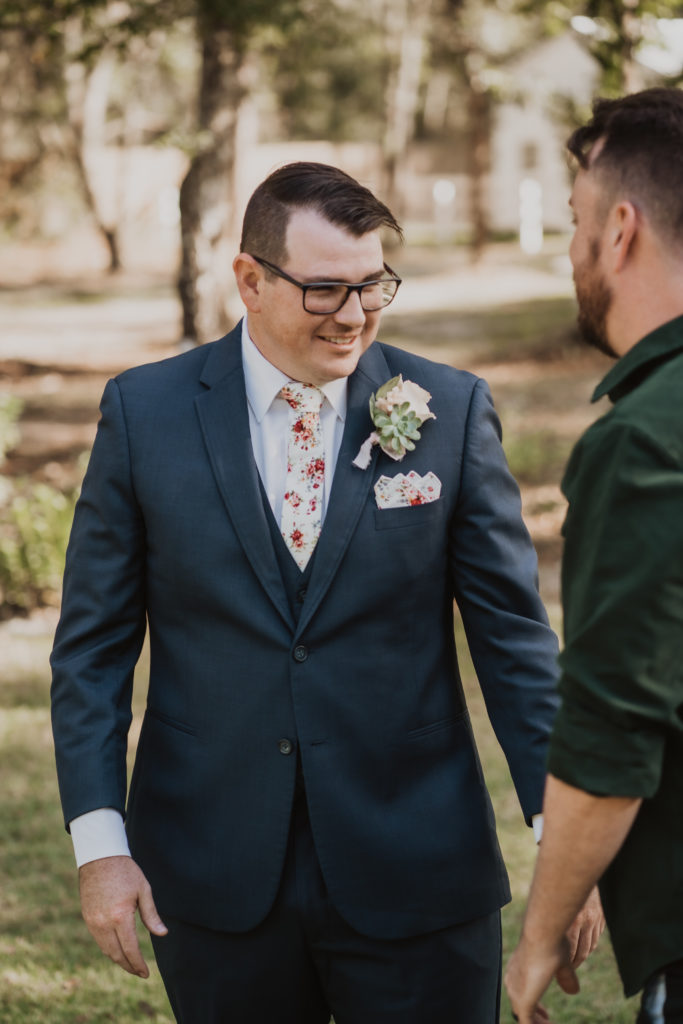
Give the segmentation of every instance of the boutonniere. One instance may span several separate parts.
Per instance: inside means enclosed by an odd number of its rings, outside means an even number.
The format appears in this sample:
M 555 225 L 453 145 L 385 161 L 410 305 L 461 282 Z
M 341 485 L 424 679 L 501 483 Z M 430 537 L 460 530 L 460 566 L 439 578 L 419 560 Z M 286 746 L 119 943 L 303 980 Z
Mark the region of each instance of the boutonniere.
M 378 444 L 387 455 L 397 461 L 402 460 L 407 451 L 415 450 L 415 443 L 421 436 L 418 428 L 427 420 L 436 418 L 427 406 L 432 394 L 413 382 L 405 380 L 400 375 L 389 380 L 371 395 L 369 402 L 370 415 L 375 428 L 363 444 L 352 464 L 361 469 L 366 469 L 369 464 L 373 445 Z

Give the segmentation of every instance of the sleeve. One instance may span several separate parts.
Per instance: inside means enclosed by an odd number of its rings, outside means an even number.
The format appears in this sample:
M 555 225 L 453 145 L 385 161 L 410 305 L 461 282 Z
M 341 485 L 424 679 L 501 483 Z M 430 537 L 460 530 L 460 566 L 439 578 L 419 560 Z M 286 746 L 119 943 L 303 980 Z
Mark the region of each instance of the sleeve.
M 538 592 L 536 554 L 522 518 L 520 493 L 507 465 L 501 442 L 501 429 L 486 382 L 479 380 L 473 391 L 468 418 L 459 499 L 451 531 L 451 561 L 455 596 L 464 624 L 466 636 L 491 723 L 507 760 L 527 823 L 542 807 L 548 739 L 557 706 L 557 639 L 550 627 Z
M 144 522 L 134 494 L 124 410 L 117 381 L 108 382 L 101 404 L 101 417 L 92 454 L 76 510 L 67 552 L 61 613 L 52 654 L 52 717 L 60 791 L 66 823 L 95 808 L 109 807 L 124 813 L 126 786 L 126 754 L 134 670 L 145 635 L 145 571 Z
M 577 479 L 566 525 L 564 585 L 566 643 L 561 659 L 561 693 L 563 700 L 552 741 L 549 770 L 565 782 L 595 794 L 649 798 L 657 791 L 660 781 L 668 731 L 677 727 L 683 700 L 683 534 L 680 523 L 683 506 L 683 475 L 679 464 L 646 433 L 617 424 L 603 431 L 581 451 Z
M 86 813 L 70 821 L 69 825 L 77 867 L 96 860 L 116 856 L 130 856 L 128 841 L 121 813 L 110 808 L 100 808 Z

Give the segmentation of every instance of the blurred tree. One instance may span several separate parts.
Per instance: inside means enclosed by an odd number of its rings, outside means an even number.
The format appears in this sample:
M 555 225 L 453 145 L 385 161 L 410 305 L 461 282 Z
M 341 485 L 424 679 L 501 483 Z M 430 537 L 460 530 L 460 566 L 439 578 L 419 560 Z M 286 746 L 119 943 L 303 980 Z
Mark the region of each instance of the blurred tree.
M 384 191 L 390 205 L 400 214 L 403 206 L 403 198 L 397 186 L 397 171 L 415 136 L 417 117 L 421 102 L 421 92 L 435 7 L 434 0 L 398 0 L 387 7 L 385 34 L 386 43 L 391 62 L 387 83 L 385 102 L 385 127 L 383 135 L 383 149 L 385 178 Z
M 488 195 L 486 184 L 491 158 L 491 134 L 496 103 L 514 93 L 514 87 L 505 72 L 505 63 L 539 39 L 543 29 L 537 11 L 530 9 L 522 11 L 517 0 L 438 0 L 433 16 L 431 46 L 433 67 L 438 75 L 448 75 L 446 110 L 442 120 L 463 143 L 465 150 L 464 169 L 468 175 L 469 191 L 470 254 L 473 262 L 480 260 L 490 236 Z
M 521 10 L 540 16 L 547 32 L 565 31 L 570 24 L 574 23 L 601 68 L 600 94 L 606 96 L 618 96 L 641 89 L 655 80 L 674 85 L 683 80 L 682 73 L 653 74 L 638 57 L 646 45 L 662 46 L 661 22 L 670 19 L 683 17 L 683 4 L 678 0 L 585 0 L 556 0 L 551 4 L 538 0 L 527 0 Z
M 292 20 L 286 25 L 264 25 L 254 37 L 254 45 L 264 74 L 267 97 L 263 97 L 262 107 L 266 108 L 266 128 L 286 139 L 376 142 L 381 136 L 384 121 L 385 95 L 391 63 L 385 42 L 381 12 L 372 0 L 322 0 L 316 4 L 308 3 L 308 16 Z
M 113 55 L 130 58 L 142 41 L 152 47 L 180 22 L 192 19 L 199 56 L 196 114 L 192 132 L 177 132 L 174 141 L 182 140 L 190 158 L 190 168 L 181 188 L 181 266 L 178 284 L 183 310 L 183 336 L 192 343 L 209 340 L 224 326 L 226 271 L 220 260 L 220 244 L 230 220 L 230 185 L 235 158 L 235 142 L 240 110 L 247 91 L 248 48 L 256 28 L 268 22 L 283 25 L 303 13 L 307 0 L 196 0 L 58 0 L 46 6 L 41 0 L 4 0 L 0 13 L 0 32 L 13 34 L 29 53 L 29 66 L 38 51 L 44 69 L 50 68 L 53 89 L 43 91 L 59 113 L 52 126 L 60 129 L 60 143 L 74 160 L 87 201 L 110 248 L 112 268 L 119 260 L 115 227 L 103 222 L 88 169 L 87 148 L 91 140 L 104 138 L 104 121 L 108 114 Z M 64 144 L 64 128 L 69 128 L 70 144 Z
M 12 182 L 18 185 L 27 172 L 44 164 L 48 176 L 56 153 L 73 165 L 81 194 L 107 246 L 111 271 L 121 264 L 116 197 L 106 194 L 95 159 L 106 146 L 148 142 L 166 131 L 183 110 L 175 73 L 169 74 L 165 34 L 157 32 L 144 37 L 132 35 L 122 15 L 129 10 L 127 4 L 98 0 L 78 4 L 65 0 L 48 5 L 32 0 L 5 0 L 0 8 L 0 36 L 5 64 L 0 61 L 0 138 L 3 142 L 0 167 L 10 171 Z M 17 169 L 16 153 L 24 156 Z M 149 95 L 153 103 L 142 109 Z
M 290 26 L 305 14 L 306 0 L 281 0 L 275 7 L 270 0 L 195 0 L 196 29 L 201 51 L 201 65 L 198 95 L 197 144 L 180 193 L 182 252 L 179 288 L 183 311 L 183 340 L 187 343 L 203 343 L 218 335 L 227 325 L 226 295 L 228 276 L 222 243 L 234 222 L 231 200 L 240 116 L 245 107 L 254 70 L 249 49 L 255 34 L 263 25 Z

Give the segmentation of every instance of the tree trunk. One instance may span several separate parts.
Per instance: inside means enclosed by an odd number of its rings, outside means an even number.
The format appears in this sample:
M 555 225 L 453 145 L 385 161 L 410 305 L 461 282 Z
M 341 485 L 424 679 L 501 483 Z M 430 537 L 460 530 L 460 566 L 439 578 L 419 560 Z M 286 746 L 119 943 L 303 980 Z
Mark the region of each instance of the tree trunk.
M 480 84 L 475 76 L 469 79 L 467 100 L 469 128 L 468 160 L 469 164 L 470 206 L 470 256 L 472 264 L 478 262 L 481 258 L 489 237 L 489 204 L 486 192 L 486 179 L 490 166 L 490 98 L 488 93 Z
M 182 253 L 178 287 L 182 305 L 184 343 L 200 344 L 219 336 L 226 326 L 225 299 L 230 270 L 225 257 L 221 260 L 221 244 L 231 224 L 231 189 L 235 160 L 235 138 L 239 109 L 245 91 L 240 72 L 243 62 L 242 47 L 236 45 L 235 36 L 229 29 L 207 27 L 203 30 L 199 109 L 198 149 L 180 189 Z
M 400 218 L 404 204 L 398 181 L 400 165 L 414 136 L 415 122 L 419 101 L 419 92 L 426 40 L 431 14 L 431 0 L 403 0 L 400 11 L 393 5 L 389 10 L 390 16 L 386 34 L 393 37 L 393 46 L 396 56 L 396 65 L 388 83 L 386 104 L 387 124 L 383 142 L 384 184 L 384 199 Z
M 622 79 L 621 86 L 623 93 L 634 93 L 644 88 L 645 83 L 642 69 L 636 60 L 635 55 L 636 48 L 642 37 L 642 26 L 641 17 L 638 10 L 639 4 L 638 0 L 624 0 L 621 11 L 620 26 L 621 50 L 621 73 Z
M 103 215 L 93 183 L 88 163 L 88 152 L 104 146 L 109 93 L 114 66 L 114 55 L 104 50 L 92 68 L 86 68 L 83 64 L 73 63 L 68 66 L 70 72 L 66 94 L 70 130 L 71 134 L 70 155 L 75 165 L 84 198 L 109 253 L 109 272 L 114 273 L 121 268 L 120 250 L 117 225 L 114 218 L 108 218 Z M 77 50 L 78 40 L 72 40 L 72 50 Z

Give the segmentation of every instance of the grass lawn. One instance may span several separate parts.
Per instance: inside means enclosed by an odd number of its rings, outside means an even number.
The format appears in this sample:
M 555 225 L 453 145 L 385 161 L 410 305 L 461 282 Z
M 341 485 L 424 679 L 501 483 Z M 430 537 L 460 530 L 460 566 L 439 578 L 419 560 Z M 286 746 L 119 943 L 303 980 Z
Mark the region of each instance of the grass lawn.
M 0 1021 L 4 1024 L 135 1024 L 142 1021 L 173 1022 L 163 988 L 155 969 L 147 983 L 126 974 L 101 955 L 91 939 L 80 916 L 76 872 L 70 839 L 64 831 L 57 793 L 48 704 L 50 634 L 16 632 L 22 622 L 3 624 L 0 634 L 3 657 L 2 681 L 0 685 L 0 761 L 3 770 L 0 791 L 0 868 Z M 149 963 L 152 956 L 149 940 L 145 937 L 145 956 Z

